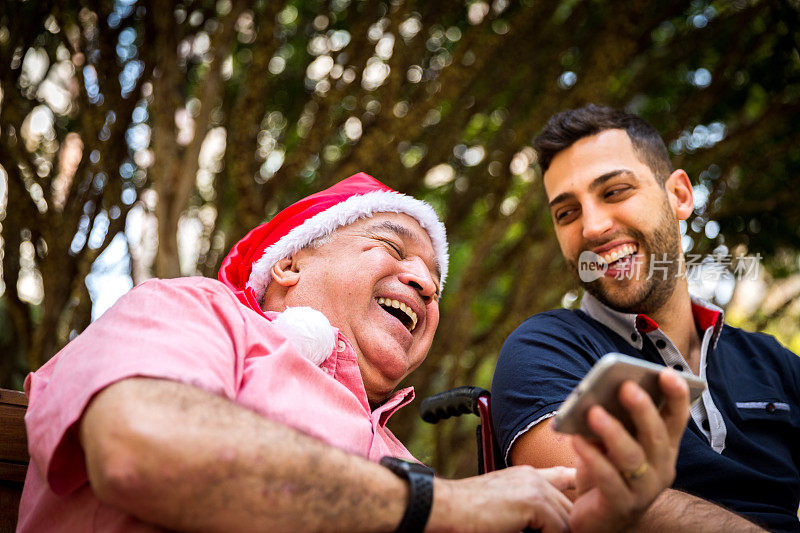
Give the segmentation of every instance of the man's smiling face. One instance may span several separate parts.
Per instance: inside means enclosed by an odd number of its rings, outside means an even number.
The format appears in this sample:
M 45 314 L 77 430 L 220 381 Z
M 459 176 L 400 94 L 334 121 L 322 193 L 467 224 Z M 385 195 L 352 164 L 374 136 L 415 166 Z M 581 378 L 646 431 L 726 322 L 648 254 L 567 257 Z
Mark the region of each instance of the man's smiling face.
M 544 183 L 557 238 L 566 261 L 572 271 L 577 272 L 580 254 L 588 250 L 601 257 L 608 266 L 605 275 L 594 281 L 582 283 L 593 295 L 609 306 L 620 311 L 649 313 L 663 305 L 673 292 L 678 271 L 681 267 L 681 252 L 677 220 L 688 215 L 684 206 L 672 197 L 670 189 L 678 171 L 669 177 L 665 186 L 659 183 L 648 165 L 639 159 L 626 132 L 620 129 L 610 129 L 581 139 L 555 156 L 544 176 Z M 653 259 L 659 261 L 658 265 L 652 264 Z
M 307 305 L 321 311 L 328 319 L 352 344 L 358 355 L 359 366 L 370 403 L 376 404 L 389 395 L 401 380 L 420 365 L 428 353 L 438 322 L 439 268 L 430 238 L 416 220 L 405 214 L 381 213 L 338 229 L 319 247 L 308 247 L 295 254 L 294 261 L 299 274 L 299 281 L 287 298 L 287 306 Z

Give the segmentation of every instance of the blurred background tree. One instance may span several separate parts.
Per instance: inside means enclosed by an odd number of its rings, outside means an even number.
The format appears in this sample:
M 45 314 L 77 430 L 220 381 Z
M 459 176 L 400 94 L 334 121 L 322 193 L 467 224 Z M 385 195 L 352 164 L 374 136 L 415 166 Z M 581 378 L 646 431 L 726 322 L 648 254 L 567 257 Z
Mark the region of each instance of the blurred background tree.
M 245 232 L 300 197 L 363 169 L 408 194 L 427 198 L 445 218 L 452 245 L 452 275 L 442 300 L 442 324 L 428 361 L 410 380 L 421 397 L 461 383 L 489 387 L 497 352 L 505 337 L 528 315 L 558 306 L 576 306 L 579 296 L 553 238 L 531 140 L 553 112 L 595 101 L 640 113 L 663 133 L 677 165 L 686 169 L 696 185 L 697 213 L 682 227 L 684 250 L 717 257 L 698 264 L 696 289 L 728 308 L 728 321 L 771 332 L 798 352 L 800 200 L 795 185 L 800 161 L 800 12 L 796 0 L 670 1 L 655 0 L 423 1 L 300 0 L 294 1 L 188 0 L 179 4 L 149 0 L 35 1 L 7 0 L 0 8 L 0 203 L 2 274 L 0 290 L 0 378 L 2 386 L 20 387 L 25 373 L 39 367 L 130 287 L 152 276 L 214 275 L 228 248 Z M 435 429 L 419 422 L 413 408 L 394 419 L 393 428 L 418 456 L 448 476 L 476 471 L 471 421 L 451 422 Z M 733 283 L 752 254 L 761 260 L 751 280 Z

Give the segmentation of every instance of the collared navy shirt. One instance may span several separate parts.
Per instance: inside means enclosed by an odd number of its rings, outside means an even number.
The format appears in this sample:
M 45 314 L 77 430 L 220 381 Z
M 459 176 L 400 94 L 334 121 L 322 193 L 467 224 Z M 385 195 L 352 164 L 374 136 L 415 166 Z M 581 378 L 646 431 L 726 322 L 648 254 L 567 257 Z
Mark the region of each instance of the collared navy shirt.
M 800 501 L 800 359 L 768 335 L 746 332 L 719 322 L 719 330 L 705 347 L 704 373 L 709 385 L 707 393 L 724 429 L 723 442 L 714 441 L 710 426 L 700 428 L 695 411 L 682 440 L 678 459 L 676 480 L 673 487 L 726 507 L 774 531 L 800 531 L 797 512 Z M 598 359 L 608 352 L 619 352 L 661 364 L 666 361 L 652 334 L 658 326 L 645 316 L 635 324 L 638 335 L 646 334 L 647 341 L 621 337 L 624 330 L 599 322 L 585 312 L 560 309 L 538 314 L 525 321 L 505 342 L 496 367 L 492 389 L 492 413 L 498 440 L 506 457 L 515 439 L 539 422 L 553 415 L 565 398 Z M 693 308 L 702 339 L 710 317 L 699 308 Z
M 592 318 L 598 321 L 628 341 L 632 346 L 641 351 L 647 342 L 650 351 L 658 353 L 663 364 L 679 371 L 691 371 L 688 363 L 669 337 L 661 330 L 657 323 L 644 314 L 631 314 L 615 311 L 602 303 L 587 292 L 582 299 L 580 309 Z M 716 346 L 724 323 L 722 309 L 698 298 L 691 297 L 691 308 L 701 343 L 698 376 L 706 380 L 707 363 L 710 350 Z M 715 404 L 710 391 L 706 390 L 698 401 L 691 406 L 690 413 L 696 425 L 703 433 L 715 451 L 720 452 L 724 449 L 727 436 L 727 430 L 721 413 Z

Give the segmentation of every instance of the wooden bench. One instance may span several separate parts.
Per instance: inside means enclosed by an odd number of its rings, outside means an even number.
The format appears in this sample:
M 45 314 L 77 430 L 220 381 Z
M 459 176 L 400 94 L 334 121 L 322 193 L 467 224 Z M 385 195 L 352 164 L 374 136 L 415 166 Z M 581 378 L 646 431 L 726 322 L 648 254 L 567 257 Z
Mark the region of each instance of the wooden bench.
M 0 531 L 15 531 L 20 499 L 29 459 L 26 433 L 24 422 L 24 417 L 28 402 L 24 393 L 12 390 L 0 389 Z

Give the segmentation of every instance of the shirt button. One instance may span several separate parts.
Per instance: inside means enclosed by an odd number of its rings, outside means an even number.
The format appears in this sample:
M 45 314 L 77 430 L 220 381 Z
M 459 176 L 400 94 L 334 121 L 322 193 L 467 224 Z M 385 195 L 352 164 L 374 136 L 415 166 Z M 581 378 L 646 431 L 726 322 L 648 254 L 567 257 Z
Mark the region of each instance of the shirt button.
M 702 422 L 702 426 L 705 431 L 710 431 L 710 425 L 708 419 L 704 419 Z
M 345 343 L 341 340 L 339 340 L 337 344 L 337 352 L 343 352 L 345 349 Z
M 636 333 L 632 333 L 630 336 L 631 340 L 634 342 L 636 342 L 638 339 L 638 335 Z
M 771 414 L 775 412 L 776 410 L 775 404 L 771 402 L 766 405 L 766 411 Z
M 666 342 L 662 339 L 658 339 L 656 342 L 656 347 L 659 349 L 664 349 L 666 346 Z
M 683 365 L 678 363 L 673 365 L 673 369 L 680 372 L 684 370 L 684 369 Z

